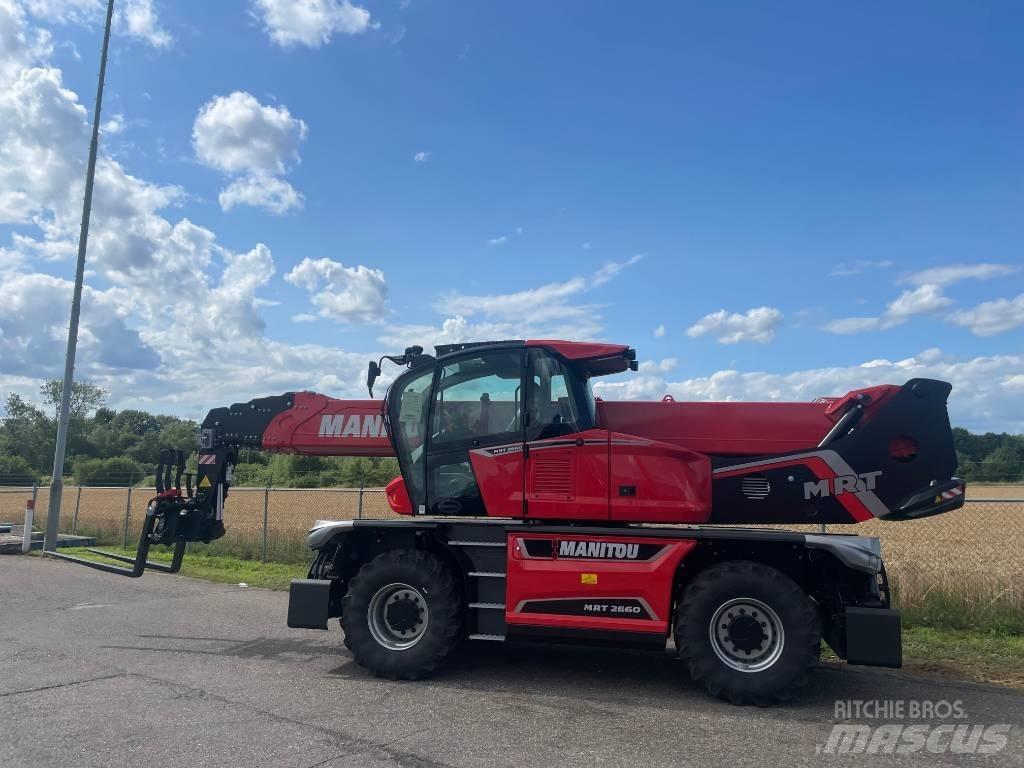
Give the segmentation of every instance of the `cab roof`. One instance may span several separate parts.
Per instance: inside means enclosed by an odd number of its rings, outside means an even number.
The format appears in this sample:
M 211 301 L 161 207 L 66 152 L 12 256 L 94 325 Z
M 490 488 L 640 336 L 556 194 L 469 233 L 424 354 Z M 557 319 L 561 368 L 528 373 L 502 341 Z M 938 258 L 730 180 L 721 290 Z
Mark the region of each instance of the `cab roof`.
M 543 339 L 539 340 L 511 340 L 461 343 L 434 346 L 438 358 L 470 349 L 479 348 L 497 349 L 495 348 L 533 347 L 549 349 L 559 356 L 578 365 L 591 375 L 604 375 L 623 372 L 630 369 L 636 370 L 636 352 L 627 345 Z

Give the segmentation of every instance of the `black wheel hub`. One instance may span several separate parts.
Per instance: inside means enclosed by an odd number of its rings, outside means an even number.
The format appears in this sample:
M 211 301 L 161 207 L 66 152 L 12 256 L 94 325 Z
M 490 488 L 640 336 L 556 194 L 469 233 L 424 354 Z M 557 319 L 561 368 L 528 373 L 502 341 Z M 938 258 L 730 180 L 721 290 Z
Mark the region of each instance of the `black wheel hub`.
M 728 637 L 734 647 L 743 652 L 750 652 L 760 649 L 767 638 L 762 629 L 761 622 L 749 615 L 738 615 L 730 623 L 728 629 Z
M 413 600 L 406 598 L 401 598 L 387 606 L 386 616 L 387 622 L 394 631 L 401 632 L 412 630 L 420 620 L 420 607 Z

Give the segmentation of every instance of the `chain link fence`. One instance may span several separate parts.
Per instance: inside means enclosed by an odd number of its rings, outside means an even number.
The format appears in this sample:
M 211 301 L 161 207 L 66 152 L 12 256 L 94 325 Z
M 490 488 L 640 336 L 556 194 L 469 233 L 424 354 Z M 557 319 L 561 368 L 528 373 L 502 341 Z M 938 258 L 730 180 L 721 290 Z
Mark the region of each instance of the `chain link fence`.
M 853 526 L 831 526 L 830 532 L 863 534 L 881 538 L 888 571 L 906 600 L 920 600 L 936 589 L 975 602 L 994 601 L 1024 610 L 1024 486 L 974 486 L 963 509 L 924 520 L 894 522 L 870 521 Z M 293 563 L 310 559 L 304 535 L 320 519 L 393 518 L 382 488 L 295 489 L 234 487 L 226 504 L 226 536 L 208 545 L 193 545 L 193 550 L 265 561 Z M 90 487 L 68 486 L 63 491 L 59 532 L 95 537 L 100 544 L 133 547 L 138 540 L 146 507 L 154 492 L 152 488 Z M 0 522 L 21 523 L 26 499 L 31 498 L 32 488 L 0 488 Z M 49 489 L 39 488 L 36 504 L 37 529 L 45 524 Z M 788 526 L 799 530 L 818 531 L 818 526 Z

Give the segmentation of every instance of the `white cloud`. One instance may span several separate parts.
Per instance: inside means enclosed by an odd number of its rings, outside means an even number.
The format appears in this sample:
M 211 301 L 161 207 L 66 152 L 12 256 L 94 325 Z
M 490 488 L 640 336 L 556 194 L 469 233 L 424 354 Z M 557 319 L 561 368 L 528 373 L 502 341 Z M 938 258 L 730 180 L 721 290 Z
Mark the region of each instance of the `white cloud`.
M 1019 269 L 1014 265 L 991 263 L 979 263 L 975 264 L 956 264 L 926 269 L 904 276 L 901 281 L 920 286 L 928 284 L 939 286 L 945 286 L 968 279 L 987 280 L 1012 274 Z
M 193 126 L 193 143 L 198 159 L 209 167 L 228 173 L 261 172 L 281 175 L 299 161 L 298 147 L 309 131 L 305 122 L 292 116 L 287 107 L 263 105 L 250 93 L 237 91 L 227 96 L 214 97 L 199 110 Z
M 762 343 L 767 343 L 773 340 L 776 332 L 783 322 L 783 313 L 775 307 L 763 306 L 751 309 L 744 313 L 730 313 L 723 309 L 704 316 L 687 330 L 687 335 L 693 338 L 711 334 L 721 344 L 732 344 L 746 341 Z
M 371 20 L 370 12 L 366 8 L 353 4 L 348 0 L 254 0 L 253 13 L 261 20 L 268 35 L 279 45 L 286 47 L 298 44 L 314 47 L 329 43 L 334 34 L 354 35 L 363 33 L 376 26 Z
M 39 29 L 30 29 L 26 23 L 24 11 L 14 0 L 0 0 L 0 82 L 16 76 L 26 67 L 34 65 L 47 57 L 52 52 L 52 42 L 50 32 Z
M 933 314 L 950 306 L 954 302 L 950 298 L 944 295 L 941 286 L 934 284 L 925 284 L 904 291 L 888 305 L 880 317 L 850 317 L 831 321 L 824 326 L 824 330 L 837 334 L 848 335 L 873 330 L 884 330 L 904 324 L 916 315 Z
M 226 174 L 240 174 L 218 195 L 222 210 L 228 211 L 241 204 L 259 207 L 271 213 L 282 214 L 302 206 L 303 198 L 289 183 L 281 178 L 292 166 L 300 162 L 298 147 L 307 136 L 308 128 L 305 122 L 292 116 L 287 107 L 264 105 L 248 92 L 235 92 L 227 96 L 219 96 L 212 99 L 199 110 L 193 126 L 193 144 L 199 161 Z
M 426 163 L 430 157 L 431 153 L 428 151 L 419 151 L 414 155 L 413 159 L 415 163 L 420 164 Z
M 504 294 L 462 294 L 455 292 L 443 296 L 433 304 L 435 310 L 446 317 L 439 326 L 420 324 L 391 325 L 377 340 L 392 347 L 416 343 L 425 345 L 494 339 L 531 338 L 561 338 L 575 340 L 595 339 L 603 328 L 600 306 L 590 303 L 575 303 L 578 299 L 612 279 L 624 269 L 640 260 L 639 255 L 622 262 L 608 262 L 589 276 L 576 276 L 567 280 Z
M 653 360 L 641 361 L 639 365 L 639 374 L 645 374 L 666 373 L 670 372 L 677 367 L 679 361 L 675 358 L 665 358 L 660 360 Z
M 77 102 L 75 95 L 64 87 L 59 69 L 23 68 L 7 82 L 0 83 L 0 224 L 28 223 L 45 208 L 58 208 L 62 214 L 81 204 L 81 183 L 80 170 L 88 139 L 85 108 Z
M 666 328 L 664 324 L 661 324 L 655 328 L 653 332 L 653 336 L 657 338 L 663 338 L 666 334 Z
M 124 115 L 120 113 L 116 113 L 101 124 L 101 131 L 105 134 L 115 135 L 123 132 L 126 126 Z
M 951 299 L 943 295 L 941 286 L 929 283 L 920 285 L 916 288 L 905 291 L 892 302 L 888 306 L 882 317 L 882 328 L 891 327 L 902 324 L 915 315 L 933 313 L 948 307 L 953 303 Z
M 119 0 L 115 5 L 115 11 L 113 28 L 115 33 L 141 40 L 157 48 L 169 47 L 173 41 L 173 37 L 161 27 L 153 0 Z M 52 23 L 75 24 L 90 26 L 101 25 L 105 19 L 107 3 L 102 0 L 26 0 L 24 4 L 29 13 L 36 17 Z
M 953 424 L 977 431 L 1024 431 L 1024 355 L 984 356 L 965 359 L 951 358 L 932 348 L 912 357 L 900 360 L 877 359 L 850 366 L 813 368 L 785 373 L 718 371 L 708 376 L 672 381 L 659 376 L 641 375 L 621 381 L 597 380 L 594 392 L 607 399 L 657 399 L 667 393 L 679 400 L 717 401 L 785 401 L 808 402 L 816 397 L 840 395 L 855 389 L 880 384 L 901 384 L 914 377 L 938 378 L 954 384 L 949 406 Z
M 589 281 L 582 277 L 575 277 L 560 283 L 552 283 L 507 294 L 468 295 L 455 293 L 449 294 L 434 304 L 436 311 L 447 314 L 471 316 L 476 315 L 486 315 L 508 320 L 529 316 L 533 319 L 540 317 L 560 317 L 582 315 L 589 308 L 566 305 L 567 300 L 587 289 Z
M 309 313 L 299 313 L 291 316 L 291 321 L 297 323 L 311 323 L 316 321 L 317 316 Z
M 979 336 L 994 336 L 1024 326 L 1024 292 L 1012 299 L 1003 298 L 978 304 L 974 308 L 953 313 L 950 318 L 954 323 L 968 328 L 975 334 Z
M 327 258 L 315 259 L 306 258 L 284 276 L 286 281 L 307 291 L 313 304 L 321 317 L 346 322 L 371 322 L 381 320 L 384 314 L 387 294 L 387 285 L 382 271 L 363 266 L 347 267 L 341 263 Z
M 605 284 L 615 277 L 621 272 L 628 267 L 636 264 L 644 258 L 644 254 L 637 254 L 622 262 L 607 262 L 601 266 L 593 276 L 591 282 L 591 286 L 597 286 Z
M 508 240 L 508 236 L 498 236 L 488 240 L 488 244 L 492 246 L 497 246 L 504 245 Z
M 73 283 L 62 279 L 38 273 L 22 274 L 0 274 L 0 291 L 6 298 L 0 305 L 0 356 L 5 374 L 40 377 L 58 375 L 64 366 L 61 356 L 54 353 L 66 338 Z M 143 342 L 138 332 L 126 326 L 124 309 L 113 292 L 102 292 L 86 287 L 83 291 L 82 322 L 79 332 L 78 363 L 83 370 L 117 372 L 113 369 L 153 369 L 160 363 L 155 351 Z
M 237 205 L 243 204 L 264 209 L 272 213 L 280 215 L 302 207 L 304 198 L 290 183 L 275 176 L 261 173 L 253 173 L 241 177 L 233 181 L 219 193 L 218 200 L 223 211 L 229 211 Z
M 121 28 L 130 36 L 142 39 L 155 47 L 169 47 L 173 41 L 171 35 L 161 28 L 152 0 L 126 0 L 116 12 Z

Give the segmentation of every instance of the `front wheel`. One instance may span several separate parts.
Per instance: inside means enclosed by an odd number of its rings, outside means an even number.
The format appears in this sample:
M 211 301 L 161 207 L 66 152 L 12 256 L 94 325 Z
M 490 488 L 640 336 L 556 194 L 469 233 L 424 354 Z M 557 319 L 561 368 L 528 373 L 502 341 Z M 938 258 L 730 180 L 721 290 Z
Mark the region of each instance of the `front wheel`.
M 816 664 L 820 648 L 820 622 L 816 605 L 793 580 L 775 568 L 751 561 L 731 561 L 710 566 L 696 576 L 686 588 L 678 608 L 675 635 L 679 655 L 686 663 L 693 679 L 703 684 L 711 694 L 735 704 L 753 704 L 764 706 L 786 699 L 807 681 L 808 672 Z
M 351 582 L 342 602 L 342 626 L 345 642 L 359 664 L 377 675 L 391 679 L 419 679 L 430 675 L 456 647 L 462 635 L 462 613 L 459 589 L 450 568 L 435 555 L 421 550 L 399 549 L 383 553 L 362 566 Z

